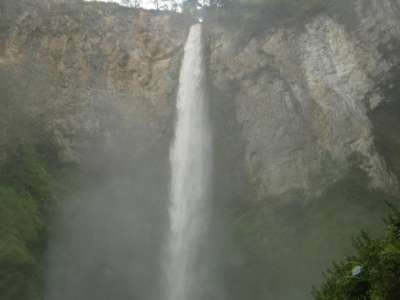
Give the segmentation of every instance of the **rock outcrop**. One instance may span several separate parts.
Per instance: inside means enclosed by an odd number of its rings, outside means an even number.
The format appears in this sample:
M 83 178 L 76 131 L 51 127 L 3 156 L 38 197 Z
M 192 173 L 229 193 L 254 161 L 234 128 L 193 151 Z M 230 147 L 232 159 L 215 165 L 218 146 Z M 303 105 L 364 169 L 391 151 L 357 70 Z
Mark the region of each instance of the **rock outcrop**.
M 20 177 L 10 179 L 7 188 L 15 181 L 31 192 L 33 184 L 43 193 L 35 193 L 33 202 L 27 192 L 23 194 L 36 210 L 29 216 L 24 208 L 16 210 L 14 205 L 3 207 L 8 215 L 13 215 L 16 220 L 32 219 L 43 225 L 35 236 L 29 240 L 10 220 L 7 230 L 18 237 L 17 242 L 25 247 L 27 257 L 33 257 L 31 265 L 21 264 L 21 256 L 10 256 L 4 251 L 0 256 L 1 262 L 16 270 L 15 274 L 1 273 L 8 281 L 11 276 L 22 278 L 0 289 L 0 299 L 31 299 L 35 298 L 58 299 L 114 298 L 154 299 L 159 291 L 159 260 L 166 229 L 169 174 L 169 151 L 174 126 L 175 102 L 181 58 L 190 20 L 177 14 L 131 9 L 108 3 L 76 3 L 26 6 L 20 9 L 13 0 L 0 3 L 0 16 L 9 11 L 7 18 L 0 20 L 0 70 L 0 167 L 2 176 L 7 175 L 7 162 L 12 161 Z M 14 150 L 13 144 L 32 151 L 21 155 Z M 45 174 L 51 188 L 43 187 L 39 175 Z M 8 236 L 1 235 L 0 243 L 13 246 Z M 41 262 L 45 260 L 48 266 L 43 273 Z M 33 247 L 43 242 L 47 244 L 39 249 Z M 2 9 L 6 3 L 10 5 L 9 9 Z M 29 235 L 33 229 L 27 228 Z
M 349 245 L 346 239 L 361 228 L 374 229 L 383 211 L 381 206 L 385 196 L 397 193 L 400 165 L 399 105 L 392 101 L 400 92 L 394 83 L 400 69 L 400 0 L 356 0 L 345 4 L 346 12 L 318 11 L 296 20 L 272 21 L 265 29 L 244 22 L 235 27 L 211 18 L 205 18 L 205 45 L 208 49 L 208 73 L 215 155 L 213 228 L 217 242 L 216 268 L 226 280 L 228 299 L 308 299 L 308 288 L 320 278 L 320 272 L 331 260 L 344 254 Z M 160 275 L 160 253 L 168 221 L 166 211 L 169 180 L 169 148 L 172 138 L 179 70 L 183 47 L 191 20 L 179 14 L 123 8 L 113 4 L 87 2 L 63 4 L 55 0 L 33 5 L 38 0 L 21 0 L 22 7 L 10 0 L 0 2 L 0 168 L 6 162 L 16 138 L 24 142 L 32 138 L 44 138 L 52 143 L 39 151 L 45 161 L 56 161 L 51 170 L 69 198 L 55 228 L 62 233 L 53 235 L 48 256 L 50 270 L 46 271 L 49 299 L 87 299 L 87 288 L 98 287 L 95 293 L 111 300 L 116 293 L 123 298 L 162 299 L 161 282 L 155 282 Z M 71 165 L 73 176 L 78 173 L 82 190 L 67 192 L 70 183 L 62 177 Z M 355 161 L 362 169 L 348 176 Z M 87 284 L 87 277 L 97 284 Z M 67 273 L 71 282 L 64 280 Z
M 378 85 L 390 79 L 392 70 L 399 64 L 399 2 L 394 0 L 354 2 L 351 23 L 322 13 L 299 24 L 276 25 L 253 37 L 242 30 L 233 31 L 213 21 L 206 25 L 208 36 L 210 83 L 214 92 L 213 102 L 221 102 L 220 95 L 229 100 L 236 124 L 232 131 L 241 128 L 238 142 L 244 149 L 234 160 L 242 161 L 247 176 L 257 189 L 257 199 L 267 194 L 281 194 L 291 190 L 300 189 L 317 193 L 337 179 L 346 167 L 348 160 L 355 152 L 363 156 L 363 167 L 371 177 L 373 186 L 389 191 L 397 190 L 397 180 L 388 170 L 384 160 L 376 150 L 372 125 L 368 115 L 385 99 Z M 129 10 L 110 4 L 79 3 L 66 5 L 54 4 L 36 9 L 32 8 L 16 16 L 12 24 L 5 28 L 0 40 L 0 71 L 23 85 L 25 92 L 24 109 L 34 116 L 43 115 L 48 129 L 56 140 L 61 161 L 78 162 L 91 151 L 89 147 L 99 140 L 108 146 L 128 140 L 135 145 L 133 151 L 138 153 L 168 145 L 170 141 L 180 60 L 189 23 L 184 17 L 163 13 Z M 6 123 L 1 136 L 0 144 L 7 144 Z
M 15 18 L 14 24 L 9 24 L 6 33 L 2 35 L 0 43 L 0 72 L 6 77 L 15 79 L 9 85 L 18 86 L 21 94 L 17 101 L 23 102 L 23 108 L 33 118 L 40 116 L 45 119 L 45 125 L 56 141 L 61 161 L 66 162 L 80 162 L 84 156 L 89 154 L 95 140 L 111 147 L 115 144 L 129 140 L 136 145 L 131 150 L 137 153 L 169 145 L 174 111 L 175 92 L 178 82 L 180 59 L 188 27 L 183 17 L 165 13 L 136 10 L 127 10 L 117 5 L 96 3 L 66 4 L 29 8 Z M 1 129 L 7 132 L 7 124 Z M 8 143 L 2 138 L 0 144 Z M 6 132 L 0 136 L 8 136 Z
M 385 98 L 382 91 L 378 88 L 379 84 L 390 78 L 392 71 L 399 65 L 400 35 L 400 1 L 354 1 L 352 22 L 346 22 L 327 14 L 318 14 L 300 23 L 273 26 L 269 29 L 253 37 L 237 29 L 233 31 L 214 21 L 208 26 L 210 59 L 209 65 L 212 88 L 217 98 L 212 101 L 222 101 L 218 95 L 222 95 L 235 106 L 236 119 L 244 149 L 244 169 L 257 190 L 257 199 L 269 194 L 281 194 L 291 190 L 306 190 L 314 194 L 340 177 L 350 158 L 356 153 L 363 157 L 362 167 L 368 172 L 373 186 L 394 192 L 397 188 L 397 179 L 388 169 L 384 160 L 375 148 L 373 126 L 368 116 Z

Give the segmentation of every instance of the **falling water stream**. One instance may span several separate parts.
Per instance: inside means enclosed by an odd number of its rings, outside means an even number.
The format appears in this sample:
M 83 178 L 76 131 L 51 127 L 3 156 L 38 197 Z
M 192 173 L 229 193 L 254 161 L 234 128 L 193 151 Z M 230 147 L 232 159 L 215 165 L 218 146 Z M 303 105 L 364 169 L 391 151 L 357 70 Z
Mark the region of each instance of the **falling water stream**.
M 210 193 L 211 159 L 211 142 L 208 112 L 204 82 L 205 74 L 201 39 L 202 29 L 200 24 L 196 24 L 191 27 L 185 47 L 183 61 L 181 68 L 177 101 L 177 121 L 175 131 L 175 138 L 170 150 L 171 176 L 171 183 L 169 211 L 170 223 L 165 260 L 165 271 L 167 279 L 166 300 L 195 300 L 199 274 L 198 267 L 201 262 L 201 247 L 204 242 L 209 220 L 208 201 Z

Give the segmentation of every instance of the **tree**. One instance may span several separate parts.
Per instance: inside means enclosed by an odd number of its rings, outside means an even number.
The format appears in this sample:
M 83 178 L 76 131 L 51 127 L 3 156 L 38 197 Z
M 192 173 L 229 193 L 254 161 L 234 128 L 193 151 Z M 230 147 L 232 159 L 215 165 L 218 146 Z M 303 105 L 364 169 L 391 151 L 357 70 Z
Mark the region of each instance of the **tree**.
M 384 237 L 377 239 L 372 239 L 365 232 L 355 239 L 354 243 L 356 254 L 339 263 L 335 263 L 332 268 L 325 273 L 326 280 L 320 288 L 313 290 L 313 295 L 315 300 L 335 300 L 339 299 L 356 300 L 396 300 L 400 299 L 400 210 L 392 205 L 392 212 L 386 222 L 387 225 Z

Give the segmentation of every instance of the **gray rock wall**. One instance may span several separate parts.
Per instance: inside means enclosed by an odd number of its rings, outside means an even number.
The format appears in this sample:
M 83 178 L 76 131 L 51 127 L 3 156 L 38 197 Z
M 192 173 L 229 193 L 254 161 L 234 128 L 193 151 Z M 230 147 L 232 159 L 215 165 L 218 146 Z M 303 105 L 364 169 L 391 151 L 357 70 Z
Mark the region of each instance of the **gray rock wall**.
M 55 138 L 59 151 L 60 159 L 65 162 L 78 162 L 93 149 L 89 150 L 94 141 L 101 140 L 104 145 L 118 149 L 118 143 L 129 141 L 135 144 L 132 150 L 138 155 L 152 149 L 169 144 L 173 120 L 175 95 L 178 79 L 180 60 L 188 26 L 182 17 L 153 12 L 129 10 L 115 5 L 90 3 L 73 5 L 55 5 L 50 10 L 42 9 L 30 9 L 16 16 L 15 24 L 9 26 L 9 30 L 0 43 L 0 72 L 14 78 L 13 86 L 20 86 L 20 92 L 24 92 L 17 101 L 23 103 L 24 110 L 34 118 L 40 115 L 45 119 L 47 128 Z M 0 144 L 8 143 L 4 139 Z
M 45 299 L 161 299 L 160 275 L 161 251 L 166 233 L 169 174 L 169 149 L 173 133 L 175 101 L 182 51 L 188 28 L 188 21 L 180 15 L 123 8 L 116 5 L 101 3 L 82 3 L 78 4 L 55 4 L 50 7 L 25 7 L 6 22 L 0 18 L 0 28 L 7 28 L 0 35 L 0 165 L 13 155 L 12 146 L 19 143 L 33 145 L 45 163 L 51 166 L 51 179 L 54 184 L 54 195 L 41 220 L 46 227 L 46 249 L 40 254 L 40 261 L 46 260 L 43 276 Z M 18 286 L 9 285 L 2 292 L 7 295 Z
M 217 22 L 208 25 L 209 41 L 209 65 L 212 88 L 216 94 L 229 98 L 233 103 L 244 149 L 243 158 L 246 173 L 257 190 L 257 199 L 269 194 L 281 194 L 290 190 L 299 189 L 315 193 L 336 180 L 345 169 L 349 159 L 355 152 L 364 156 L 363 167 L 371 177 L 373 186 L 392 192 L 397 189 L 397 178 L 387 170 L 386 162 L 377 152 L 374 142 L 373 127 L 367 113 L 377 107 L 384 97 L 377 87 L 380 82 L 388 80 L 390 71 L 399 64 L 399 1 L 355 1 L 353 20 L 349 26 L 337 18 L 322 14 L 310 18 L 303 24 L 273 26 L 264 32 L 253 37 L 247 36 L 245 40 L 240 29 L 230 30 Z M 238 43 L 239 39 L 248 41 L 244 43 Z
M 249 181 L 253 183 L 258 195 L 279 194 L 296 188 L 316 192 L 339 177 L 346 166 L 348 159 L 355 151 L 365 157 L 363 165 L 370 175 L 374 186 L 389 190 L 396 190 L 396 180 L 375 148 L 373 129 L 367 113 L 379 105 L 384 97 L 376 85 L 389 79 L 391 70 L 399 63 L 400 36 L 399 1 L 371 1 L 354 1 L 353 8 L 353 19 L 350 25 L 340 19 L 321 14 L 308 19 L 303 25 L 273 26 L 256 36 L 243 38 L 241 30 L 232 31 L 215 22 L 206 25 L 208 35 L 210 83 L 217 96 L 212 101 L 218 103 L 220 96 L 231 99 L 224 106 L 232 105 L 236 126 L 226 134 L 240 138 L 236 142 L 241 148 L 236 154 L 243 165 Z M 182 17 L 161 13 L 127 10 L 114 5 L 83 3 L 75 5 L 55 5 L 50 9 L 31 9 L 17 16 L 0 40 L 0 73 L 14 75 L 16 81 L 23 81 L 27 92 L 24 107 L 31 115 L 45 115 L 47 127 L 57 142 L 61 160 L 67 162 L 78 162 L 91 151 L 90 146 L 100 139 L 107 148 L 128 140 L 136 145 L 132 150 L 139 155 L 149 149 L 167 145 L 171 137 L 174 109 L 174 97 L 177 86 L 180 58 L 189 22 Z M 0 144 L 7 144 L 7 132 L 2 132 Z M 240 128 L 238 133 L 231 132 Z

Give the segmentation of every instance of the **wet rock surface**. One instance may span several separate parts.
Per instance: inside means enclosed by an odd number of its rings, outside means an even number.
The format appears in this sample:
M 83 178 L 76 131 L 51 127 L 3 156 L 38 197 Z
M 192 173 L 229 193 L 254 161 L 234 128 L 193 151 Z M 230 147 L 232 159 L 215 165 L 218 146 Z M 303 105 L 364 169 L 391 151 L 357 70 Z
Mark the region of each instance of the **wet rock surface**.
M 377 86 L 389 78 L 392 70 L 399 64 L 399 1 L 355 1 L 352 24 L 346 24 L 338 18 L 322 14 L 311 17 L 302 24 L 272 27 L 266 31 L 253 37 L 247 35 L 247 43 L 237 43 L 244 35 L 240 30 L 232 31 L 215 21 L 207 27 L 209 35 L 209 65 L 212 88 L 216 94 L 230 99 L 235 108 L 236 120 L 240 130 L 240 139 L 243 145 L 243 164 L 250 180 L 258 190 L 257 197 L 261 198 L 268 194 L 281 194 L 291 190 L 300 189 L 314 193 L 339 178 L 348 163 L 349 157 L 357 153 L 363 157 L 363 167 L 370 176 L 372 186 L 395 192 L 397 188 L 397 179 L 387 168 L 385 160 L 376 150 L 373 129 L 368 113 L 377 107 L 386 98 Z
M 168 147 L 172 131 L 175 96 L 178 80 L 180 60 L 188 26 L 184 18 L 170 14 L 130 9 L 108 4 L 81 3 L 79 4 L 55 4 L 50 7 L 35 7 L 18 14 L 13 24 L 9 26 L 7 33 L 1 37 L 0 48 L 0 72 L 6 77 L 15 79 L 8 86 L 17 86 L 21 95 L 17 97 L 33 119 L 40 116 L 46 120 L 46 127 L 56 140 L 61 160 L 65 162 L 80 162 L 85 155 L 89 155 L 95 142 L 101 142 L 104 147 L 111 147 L 115 144 L 131 142 L 137 145 L 131 150 L 138 154 L 157 147 Z M 118 145 L 114 148 L 124 148 Z

